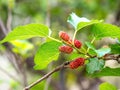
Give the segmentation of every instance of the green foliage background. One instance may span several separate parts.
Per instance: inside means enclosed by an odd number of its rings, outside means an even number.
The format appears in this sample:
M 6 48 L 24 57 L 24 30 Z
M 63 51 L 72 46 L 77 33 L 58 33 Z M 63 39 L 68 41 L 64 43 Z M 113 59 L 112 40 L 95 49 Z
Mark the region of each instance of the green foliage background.
M 107 17 L 112 14 L 116 14 L 119 8 L 119 5 L 120 1 L 118 0 L 0 0 L 0 20 L 1 18 L 5 24 L 7 22 L 8 8 L 11 9 L 12 13 L 12 18 L 11 29 L 15 28 L 16 26 L 23 25 L 31 23 L 40 23 L 48 25 L 52 30 L 53 31 L 52 36 L 58 38 L 58 32 L 61 30 L 63 30 L 67 32 L 72 36 L 73 31 L 74 31 L 70 24 L 67 23 L 67 19 L 70 13 L 74 12 L 75 13 L 79 16 L 82 17 L 84 17 L 95 20 L 97 19 L 100 20 L 106 20 Z M 25 60 L 34 56 L 37 49 L 45 48 L 46 46 L 44 45 L 40 47 L 38 46 L 41 45 L 44 41 L 44 40 L 40 38 L 35 38 L 27 40 L 35 47 L 26 51 L 28 52 L 24 53 L 19 52 L 18 47 L 14 48 L 18 50 L 17 53 L 21 55 L 24 60 Z M 117 28 L 113 26 L 112 28 L 108 29 L 108 32 L 104 33 L 99 36 L 98 34 L 102 32 L 102 30 L 106 29 L 106 27 L 98 28 L 101 27 L 101 24 L 99 24 L 92 30 L 94 31 L 96 36 L 99 40 L 102 37 L 106 36 L 109 34 L 110 35 L 109 30 L 111 30 L 111 32 L 114 32 L 114 27 L 115 29 Z M 81 31 L 79 30 L 81 25 L 82 24 L 78 24 L 78 27 L 75 29 L 82 33 L 78 34 L 80 33 L 77 34 L 79 41 L 80 39 L 83 43 L 86 40 L 90 40 L 91 38 L 92 37 L 87 37 L 90 33 L 90 31 Z M 42 73 L 37 73 L 36 71 L 32 71 L 33 66 L 29 67 L 31 68 L 26 68 L 28 69 L 27 74 L 33 74 L 28 77 L 29 82 L 27 83 L 30 83 L 36 79 L 36 77 L 40 78 L 38 75 Z M 74 82 L 77 77 L 76 76 L 78 71 L 72 71 L 76 73 L 72 74 L 71 71 L 66 72 L 70 74 L 71 75 L 68 75 L 66 83 L 68 84 Z M 31 34 L 35 34 L 32 36 L 24 36 L 28 38 L 33 37 L 38 34 L 41 36 L 39 37 L 48 37 L 49 34 L 51 34 L 47 32 L 49 31 L 46 26 L 46 33 L 40 35 L 40 34 L 31 32 Z M 67 60 L 69 60 L 70 57 L 67 57 L 67 55 L 61 57 L 65 57 L 65 59 L 61 59 L 56 62 L 53 63 L 55 63 L 52 67 L 52 68 Z M 39 87 L 42 90 L 44 89 L 46 83 L 44 80 L 44 82 L 39 85 L 38 85 L 31 90 L 37 90 Z M 19 90 L 18 87 L 23 88 L 18 84 L 14 84 L 12 83 L 14 82 L 10 83 L 12 89 L 15 90 Z M 42 52 L 37 52 L 44 56 L 42 59 L 45 59 L 47 54 L 53 55 L 56 53 L 45 53 L 45 54 L 41 51 Z M 60 78 L 59 77 L 60 73 L 56 73 L 53 77 L 58 82 L 60 81 L 56 79 Z M 97 23 L 100 21 L 94 21 L 90 23 L 82 23 L 86 25 Z M 104 75 L 105 70 L 111 70 L 111 68 L 105 68 L 102 73 L 101 75 L 103 75 Z M 52 52 L 57 51 L 59 55 L 59 53 L 56 49 L 52 49 L 53 47 L 51 49 L 50 47 L 50 52 Z M 49 90 L 55 90 L 55 87 L 51 85 Z M 99 74 L 96 73 L 93 77 L 99 76 L 101 74 L 97 73 Z M 47 73 L 48 70 L 46 68 L 43 72 Z M 3 50 L 4 47 L 2 46 L 1 45 L 2 49 L 0 47 L 0 50 Z M 120 33 L 118 29 L 115 33 Z M 61 44 L 56 44 L 56 48 L 57 47 Z M 34 28 L 34 29 L 36 32 L 38 28 Z M 99 32 L 95 32 L 97 30 L 95 29 L 99 29 Z M 51 45 L 56 42 L 51 42 L 50 46 Z M 111 37 L 115 38 L 114 37 L 113 33 L 111 36 Z M 89 30 L 89 26 L 88 28 L 84 28 L 82 29 L 87 29 Z M 115 37 L 120 37 L 119 34 Z M 71 57 L 75 58 L 74 57 L 74 54 L 73 57 L 71 54 Z M 70 82 L 70 80 L 72 76 L 72 80 Z M 111 75 L 114 73 L 110 72 Z M 49 41 L 49 38 L 46 39 Z M 0 37 L 1 39 L 4 37 Z M 36 58 L 40 58 L 38 57 L 36 56 Z M 58 57 L 54 57 L 55 59 Z M 114 46 L 110 46 L 113 47 L 114 49 Z M 22 31 L 21 34 L 23 34 Z M 83 33 L 86 32 L 86 34 Z M 25 37 L 20 37 L 23 38 Z M 13 43 L 12 41 L 11 44 Z M 90 66 L 89 64 L 88 67 Z M 37 70 L 37 65 L 36 68 Z M 0 32 L 1 34 L 1 30 Z

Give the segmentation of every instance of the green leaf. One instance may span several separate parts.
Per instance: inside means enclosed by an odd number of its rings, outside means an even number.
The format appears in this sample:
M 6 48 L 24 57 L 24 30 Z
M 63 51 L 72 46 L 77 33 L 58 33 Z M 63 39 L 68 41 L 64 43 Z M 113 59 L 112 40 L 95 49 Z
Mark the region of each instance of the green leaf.
M 120 54 L 120 44 L 112 44 L 110 45 L 111 51 L 111 53 L 116 54 Z
M 98 57 L 101 57 L 110 52 L 112 50 L 109 48 L 101 48 L 97 50 L 94 51 L 96 52 Z
M 103 60 L 98 60 L 98 58 L 90 58 L 89 61 L 91 61 L 87 64 L 86 69 L 86 71 L 90 74 L 95 73 L 93 72 L 98 71 L 102 70 L 103 66 L 104 68 L 105 61 Z
M 120 76 L 120 68 L 113 68 L 105 67 L 107 68 L 103 68 L 100 72 L 97 72 L 93 74 L 87 76 L 93 77 L 97 77 L 108 76 Z
M 59 55 L 59 53 L 60 53 L 58 48 L 61 44 L 61 43 L 54 41 L 49 41 L 51 42 L 47 42 L 41 45 L 38 50 L 35 56 L 34 60 L 35 64 L 36 64 L 35 69 L 43 69 L 52 61 L 57 59 Z
M 97 55 L 95 51 L 91 49 L 90 48 L 88 54 L 92 56 L 96 56 Z
M 96 55 L 95 49 L 96 50 L 94 46 L 89 42 L 85 42 L 86 45 L 89 49 L 88 54 L 94 56 Z
M 116 40 L 117 44 L 120 44 L 120 39 L 118 39 Z
M 77 26 L 77 30 L 79 30 L 83 28 L 94 24 L 101 23 L 101 19 L 100 21 L 98 20 L 92 20 L 88 22 L 84 21 L 80 21 Z
M 49 28 L 47 26 L 40 24 L 30 24 L 23 26 L 19 26 L 17 27 L 6 36 L 0 43 L 2 43 L 13 40 L 22 39 L 26 39 L 34 37 L 45 37 L 49 36 L 50 32 L 49 33 Z
M 67 56 L 69 60 L 73 60 L 77 58 L 77 57 L 81 57 L 85 58 L 85 55 L 77 53 L 78 52 L 72 52 L 71 54 L 67 55 Z
M 93 26 L 91 31 L 93 35 L 94 34 L 96 38 L 96 39 L 100 39 L 104 37 L 109 37 L 116 38 L 120 38 L 120 28 L 114 25 L 103 23 L 99 23 L 94 25 Z
M 73 25 L 76 30 L 77 28 L 77 26 L 79 22 L 88 22 L 90 21 L 86 18 L 82 17 L 83 18 L 78 17 L 75 13 L 74 13 L 70 14 L 70 16 L 68 18 L 67 22 L 68 22 Z
M 117 90 L 117 88 L 113 85 L 107 82 L 105 82 L 101 84 L 100 83 L 99 90 Z
M 85 43 L 87 46 L 89 48 L 95 51 L 96 50 L 94 46 L 89 42 L 85 42 Z
M 112 50 L 109 48 L 101 48 L 97 50 L 95 48 L 90 42 L 85 42 L 85 44 L 86 44 L 88 48 L 92 49 L 97 55 L 99 57 L 101 57 L 110 52 Z

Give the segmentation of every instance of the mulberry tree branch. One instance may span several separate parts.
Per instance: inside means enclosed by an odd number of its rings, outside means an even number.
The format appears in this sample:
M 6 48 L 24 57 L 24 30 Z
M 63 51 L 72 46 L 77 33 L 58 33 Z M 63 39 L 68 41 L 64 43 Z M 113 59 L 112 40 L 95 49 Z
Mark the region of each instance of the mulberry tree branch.
M 71 62 L 66 62 L 61 65 L 57 67 L 45 75 L 41 78 L 34 82 L 28 86 L 24 88 L 24 90 L 28 90 L 34 86 L 39 83 L 45 79 L 46 79 L 51 75 L 56 72 L 64 68 L 67 68 L 69 63 Z
M 105 60 L 116 60 L 119 64 L 120 62 L 120 54 L 106 54 L 104 57 Z
M 57 67 L 45 75 L 41 78 L 34 82 L 28 86 L 24 88 L 24 90 L 28 90 L 37 84 L 46 79 L 54 73 L 61 70 L 61 69 L 69 67 L 68 64 L 69 66 L 70 62 L 69 60 L 68 62 L 66 62 Z M 114 60 L 118 61 L 119 64 L 120 60 L 119 62 L 120 59 L 120 55 L 111 54 L 107 54 L 104 56 L 104 60 Z

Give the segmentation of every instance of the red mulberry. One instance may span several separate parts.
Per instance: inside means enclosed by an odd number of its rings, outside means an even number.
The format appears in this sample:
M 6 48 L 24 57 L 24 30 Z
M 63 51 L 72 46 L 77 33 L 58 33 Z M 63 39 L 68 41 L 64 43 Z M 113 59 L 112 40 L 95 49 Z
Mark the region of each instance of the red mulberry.
M 60 31 L 59 33 L 59 37 L 65 41 L 68 41 L 70 39 L 69 35 L 65 32 L 64 31 Z
M 81 48 L 82 44 L 79 40 L 74 40 L 74 44 L 76 48 Z
M 73 51 L 73 48 L 69 46 L 60 46 L 59 49 L 59 51 L 69 54 Z
M 79 67 L 80 66 L 84 65 L 85 59 L 83 58 L 78 58 L 73 61 L 71 62 L 70 63 L 69 65 L 71 69 L 75 69 Z

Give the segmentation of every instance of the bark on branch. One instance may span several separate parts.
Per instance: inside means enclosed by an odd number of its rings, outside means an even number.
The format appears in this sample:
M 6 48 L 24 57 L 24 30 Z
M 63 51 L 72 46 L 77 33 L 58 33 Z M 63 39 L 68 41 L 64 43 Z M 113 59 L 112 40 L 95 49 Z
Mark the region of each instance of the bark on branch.
M 69 63 L 71 62 L 66 62 L 61 65 L 57 67 L 45 75 L 41 78 L 34 82 L 28 86 L 24 88 L 24 90 L 28 90 L 34 86 L 39 83 L 45 79 L 46 79 L 51 75 L 56 72 L 59 71 L 64 68 L 67 68 Z

